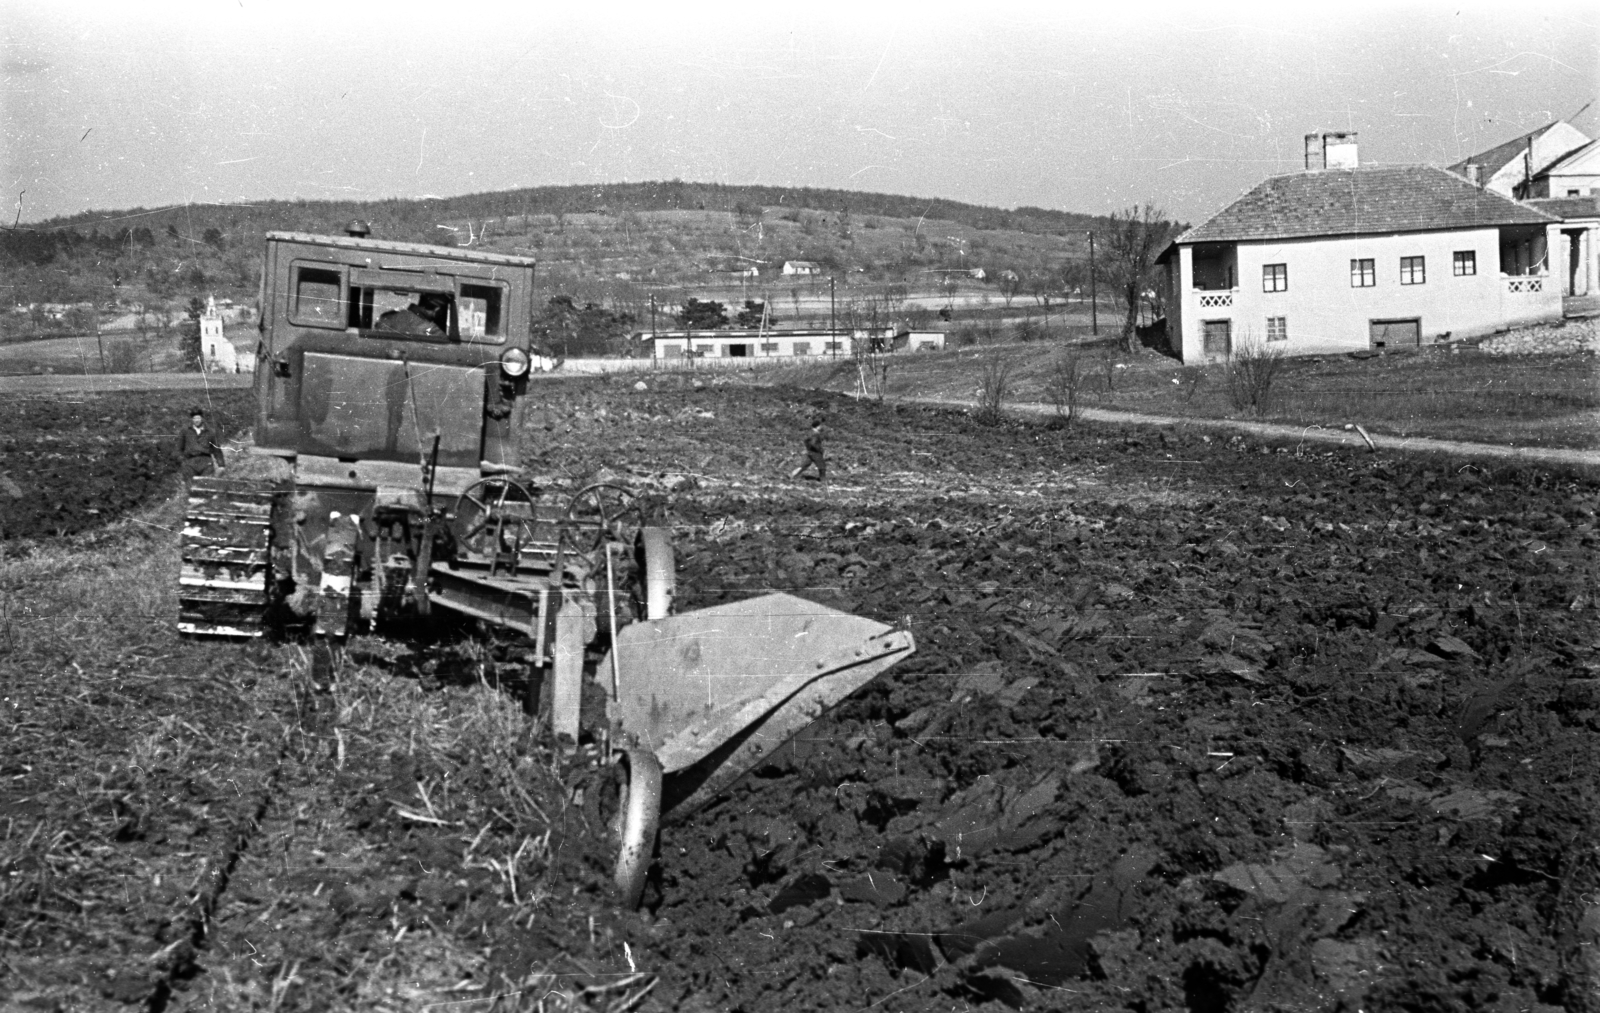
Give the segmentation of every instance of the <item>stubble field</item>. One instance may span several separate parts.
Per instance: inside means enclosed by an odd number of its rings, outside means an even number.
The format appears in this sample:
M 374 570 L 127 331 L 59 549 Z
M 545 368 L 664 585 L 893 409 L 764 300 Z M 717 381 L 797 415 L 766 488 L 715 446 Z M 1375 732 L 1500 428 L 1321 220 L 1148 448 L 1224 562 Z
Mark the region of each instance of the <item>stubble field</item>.
M 686 385 L 667 377 L 653 390 L 578 378 L 545 383 L 527 421 L 527 465 L 553 488 L 574 487 L 602 469 L 670 495 L 684 609 L 780 590 L 911 627 L 920 648 L 699 814 L 665 828 L 642 913 L 617 912 L 605 893 L 606 854 L 584 765 L 554 759 L 498 682 L 509 657 L 452 635 L 356 641 L 332 667 L 317 666 L 299 644 L 187 645 L 171 632 L 177 500 L 110 507 L 77 536 L 8 543 L 0 569 L 0 821 L 0 1007 L 73 1009 L 1162 1010 L 1594 1010 L 1600 978 L 1599 650 L 1594 476 L 1433 458 L 1316 451 L 1162 430 L 979 425 L 960 412 L 858 402 L 802 389 Z M 807 418 L 828 416 L 829 484 L 787 481 Z

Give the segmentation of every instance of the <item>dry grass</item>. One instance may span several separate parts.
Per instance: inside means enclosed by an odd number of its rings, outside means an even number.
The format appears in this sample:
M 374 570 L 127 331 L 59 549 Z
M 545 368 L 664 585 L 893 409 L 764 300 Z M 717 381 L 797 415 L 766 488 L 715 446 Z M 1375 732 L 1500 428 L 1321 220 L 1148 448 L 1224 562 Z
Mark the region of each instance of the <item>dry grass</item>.
M 1358 360 L 1344 355 L 1286 358 L 1273 376 L 1270 402 L 1258 419 L 1300 426 L 1338 426 L 1358 422 L 1373 432 L 1519 445 L 1592 448 L 1600 445 L 1600 359 L 1591 354 L 1561 354 L 1506 357 L 1484 355 L 1470 349 L 1453 354 L 1442 348 Z M 1185 418 L 1223 419 L 1240 415 L 1230 396 L 1226 363 L 1184 365 L 1150 353 L 1131 356 L 1103 345 L 1033 343 L 895 356 L 885 396 L 937 399 L 969 404 L 988 355 L 1000 355 L 1011 363 L 1011 403 L 1051 404 L 1051 375 L 1057 356 L 1074 353 L 1099 360 L 1083 387 L 1096 393 L 1095 407 Z M 854 376 L 842 377 L 823 364 L 796 365 L 760 376 L 768 382 L 842 390 L 853 388 Z
M 488 684 L 488 657 L 472 642 L 438 655 L 455 672 L 455 683 L 431 690 L 382 661 L 393 645 L 340 656 L 325 684 L 305 646 L 181 642 L 174 631 L 179 495 L 162 502 L 84 538 L 8 546 L 0 562 L 0 947 L 5 987 L 17 996 L 54 995 L 77 1009 L 114 1008 L 95 982 L 115 980 L 125 995 L 141 997 L 192 972 L 191 938 L 203 941 L 205 974 L 173 993 L 168 1008 L 374 1010 L 473 1000 L 498 1009 L 612 1009 L 641 998 L 655 978 L 592 977 L 564 954 L 523 968 L 513 981 L 492 960 L 496 948 L 536 927 L 584 917 L 571 885 L 586 882 L 584 817 L 573 809 L 569 783 L 585 769 L 557 763 L 533 736 L 517 702 Z M 471 880 L 489 926 L 489 943 L 472 925 L 454 925 L 422 904 L 386 928 L 381 949 L 358 947 L 335 961 L 313 928 L 328 909 L 306 882 L 330 855 L 344 855 L 354 883 L 383 883 L 400 874 L 418 878 L 420 857 L 440 884 Z M 373 825 L 361 831 L 346 813 L 378 783 L 384 802 Z M 604 891 L 585 890 L 605 910 Z M 153 939 L 155 922 L 173 926 Z

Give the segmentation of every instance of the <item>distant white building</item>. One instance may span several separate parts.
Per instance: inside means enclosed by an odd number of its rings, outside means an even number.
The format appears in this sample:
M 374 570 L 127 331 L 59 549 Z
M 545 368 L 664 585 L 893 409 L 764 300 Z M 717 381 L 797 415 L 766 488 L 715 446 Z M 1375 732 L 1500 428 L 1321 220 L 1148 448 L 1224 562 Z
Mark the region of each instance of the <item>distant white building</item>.
M 208 372 L 241 373 L 239 358 L 233 345 L 224 335 L 223 317 L 218 308 L 216 298 L 210 297 L 200 320 L 200 338 L 203 369 Z
M 781 274 L 785 276 L 809 276 L 820 275 L 824 272 L 819 264 L 809 261 L 786 261 L 782 267 Z
M 753 330 L 747 329 L 641 332 L 634 337 L 656 360 L 674 360 L 687 358 L 725 360 L 851 355 L 856 351 L 923 351 L 943 349 L 945 334 L 936 331 L 918 332 L 884 328 L 832 332 L 820 329 Z

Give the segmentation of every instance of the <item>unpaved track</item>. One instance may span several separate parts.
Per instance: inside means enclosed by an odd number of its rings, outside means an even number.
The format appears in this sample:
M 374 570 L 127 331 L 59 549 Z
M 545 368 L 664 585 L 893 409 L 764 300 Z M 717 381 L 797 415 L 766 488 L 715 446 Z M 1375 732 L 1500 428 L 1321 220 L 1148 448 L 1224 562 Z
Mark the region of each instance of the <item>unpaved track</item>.
M 157 373 L 136 373 L 132 374 L 59 374 L 0 376 L 0 394 L 13 395 L 90 392 L 95 393 L 135 391 L 233 389 L 250 388 L 253 383 L 253 374 Z
M 1312 425 L 1305 427 L 1230 419 L 1200 419 L 1080 407 L 1077 412 L 1087 421 L 1116 424 L 1189 427 L 1194 429 L 1243 433 L 1267 439 L 1361 448 L 1368 445 L 1358 431 Z M 1369 433 L 1371 445 L 1379 450 L 1450 454 L 1471 457 L 1488 457 L 1542 464 L 1573 464 L 1600 467 L 1600 450 L 1547 447 L 1530 447 L 1417 437 L 1402 437 Z M 886 401 L 925 404 L 971 409 L 978 405 L 974 400 L 892 397 Z M 1045 404 L 1028 402 L 1008 405 L 1007 410 L 1031 415 L 1048 416 L 1054 414 L 1054 407 Z

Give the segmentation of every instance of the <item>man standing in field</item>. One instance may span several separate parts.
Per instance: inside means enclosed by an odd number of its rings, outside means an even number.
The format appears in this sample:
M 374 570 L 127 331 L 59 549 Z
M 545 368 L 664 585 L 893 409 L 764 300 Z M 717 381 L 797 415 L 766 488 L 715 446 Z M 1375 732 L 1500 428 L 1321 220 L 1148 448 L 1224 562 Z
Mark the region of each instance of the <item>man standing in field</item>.
M 178 453 L 186 482 L 198 477 L 222 473 L 225 469 L 223 452 L 215 430 L 205 420 L 203 410 L 197 406 L 190 410 L 190 425 L 181 428 L 178 439 Z
M 824 422 L 821 417 L 817 417 L 812 422 L 810 431 L 804 439 L 805 459 L 790 475 L 791 479 L 800 477 L 813 465 L 816 469 L 816 481 L 823 482 L 826 478 L 826 468 L 823 449 L 823 428 Z M 806 474 L 806 478 L 812 477 Z

